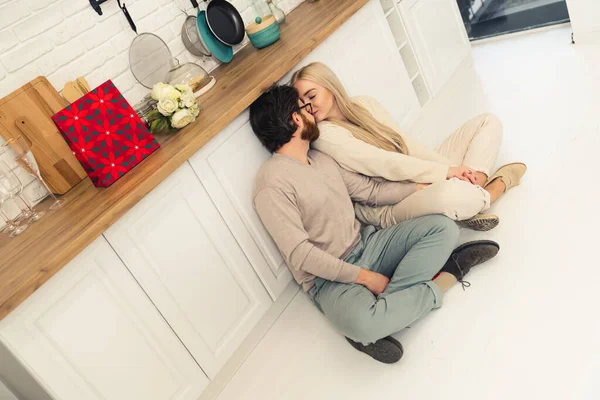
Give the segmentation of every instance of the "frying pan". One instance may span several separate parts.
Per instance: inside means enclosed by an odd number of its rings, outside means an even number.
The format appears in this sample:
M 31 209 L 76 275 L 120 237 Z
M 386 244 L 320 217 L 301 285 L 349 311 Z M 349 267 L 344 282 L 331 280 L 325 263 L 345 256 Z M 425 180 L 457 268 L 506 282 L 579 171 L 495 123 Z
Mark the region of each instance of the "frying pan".
M 206 20 L 210 30 L 217 39 L 228 46 L 232 46 L 241 43 L 244 37 L 245 31 L 243 19 L 236 8 L 232 4 L 225 0 L 213 0 L 208 3 L 206 10 Z M 197 9 L 198 5 L 196 0 L 190 0 Z

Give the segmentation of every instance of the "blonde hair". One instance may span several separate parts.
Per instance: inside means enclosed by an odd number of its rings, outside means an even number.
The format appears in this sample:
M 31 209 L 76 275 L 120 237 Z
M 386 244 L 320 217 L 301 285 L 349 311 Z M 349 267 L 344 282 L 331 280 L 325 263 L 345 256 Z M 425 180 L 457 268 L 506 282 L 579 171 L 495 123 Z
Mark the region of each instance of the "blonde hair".
M 324 64 L 319 62 L 315 62 L 306 66 L 295 72 L 292 78 L 292 84 L 299 80 L 308 80 L 316 83 L 322 86 L 331 92 L 335 99 L 341 113 L 347 121 L 332 119 L 325 120 L 344 128 L 351 132 L 354 137 L 376 147 L 386 150 L 408 154 L 408 149 L 405 142 L 399 133 L 375 119 L 369 111 L 361 105 L 352 101 L 339 79 L 331 69 Z

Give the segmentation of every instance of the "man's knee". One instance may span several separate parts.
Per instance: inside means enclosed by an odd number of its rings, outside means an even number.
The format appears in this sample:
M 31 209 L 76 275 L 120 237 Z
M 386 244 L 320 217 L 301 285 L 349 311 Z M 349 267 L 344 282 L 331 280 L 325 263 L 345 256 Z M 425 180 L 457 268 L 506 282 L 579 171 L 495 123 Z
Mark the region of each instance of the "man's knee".
M 431 215 L 420 218 L 420 226 L 427 231 L 428 235 L 435 234 L 443 236 L 447 241 L 457 242 L 459 235 L 459 229 L 457 225 L 454 221 L 447 217 L 442 215 Z
M 353 340 L 365 344 L 373 343 L 382 338 L 380 336 L 376 331 L 376 325 L 372 322 L 372 316 L 366 312 L 364 313 L 356 314 L 349 318 L 345 325 L 345 329 L 343 329 L 343 334 Z
M 435 216 L 439 218 L 437 218 L 436 225 L 440 231 L 440 233 L 446 237 L 448 241 L 455 242 L 458 240 L 459 234 L 459 229 L 456 223 L 452 220 L 444 216 Z

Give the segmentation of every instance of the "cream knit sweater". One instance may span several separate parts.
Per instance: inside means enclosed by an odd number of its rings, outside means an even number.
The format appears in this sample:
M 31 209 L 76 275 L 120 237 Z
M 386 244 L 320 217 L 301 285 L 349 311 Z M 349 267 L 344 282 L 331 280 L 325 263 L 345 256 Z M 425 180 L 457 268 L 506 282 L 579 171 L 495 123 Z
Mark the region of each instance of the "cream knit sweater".
M 346 129 L 327 121 L 319 122 L 320 138 L 313 143 L 312 147 L 332 157 L 344 168 L 350 171 L 373 177 L 381 177 L 391 181 L 410 181 L 420 183 L 432 183 L 445 180 L 451 162 L 444 157 L 417 141 L 402 133 L 398 125 L 384 107 L 376 100 L 367 96 L 361 96 L 351 99 L 363 106 L 379 121 L 393 129 L 400 134 L 407 144 L 409 155 L 384 150 L 366 143 L 356 138 Z

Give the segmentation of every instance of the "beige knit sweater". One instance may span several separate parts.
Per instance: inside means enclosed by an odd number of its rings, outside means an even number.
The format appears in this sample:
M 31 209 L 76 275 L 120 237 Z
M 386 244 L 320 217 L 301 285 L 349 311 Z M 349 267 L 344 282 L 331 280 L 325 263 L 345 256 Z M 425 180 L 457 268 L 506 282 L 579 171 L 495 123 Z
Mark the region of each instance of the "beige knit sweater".
M 327 280 L 349 283 L 356 282 L 360 268 L 343 261 L 360 241 L 360 223 L 356 221 L 352 201 L 374 206 L 396 204 L 416 191 L 416 183 L 391 182 L 370 178 L 347 171 L 325 154 L 312 150 L 308 153 L 309 165 L 277 153 L 264 163 L 256 176 L 253 194 L 253 204 L 265 227 L 276 243 L 295 279 L 308 292 L 317 276 Z
M 376 100 L 367 96 L 361 96 L 351 99 L 363 106 L 379 121 L 398 132 L 407 144 L 409 155 L 384 150 L 366 143 L 356 138 L 346 129 L 327 121 L 319 122 L 320 138 L 313 143 L 312 147 L 332 157 L 345 169 L 373 177 L 380 177 L 393 181 L 410 181 L 420 183 L 432 183 L 445 180 L 447 176 L 450 161 L 409 136 L 401 133 L 401 129 L 383 106 Z

